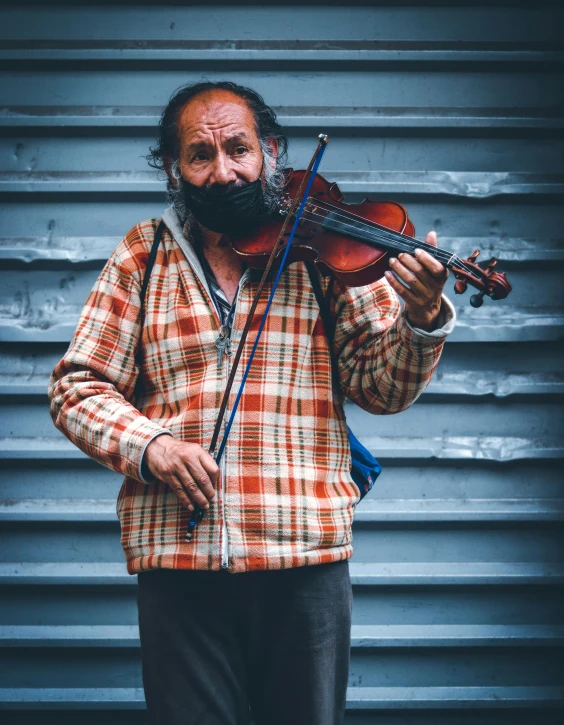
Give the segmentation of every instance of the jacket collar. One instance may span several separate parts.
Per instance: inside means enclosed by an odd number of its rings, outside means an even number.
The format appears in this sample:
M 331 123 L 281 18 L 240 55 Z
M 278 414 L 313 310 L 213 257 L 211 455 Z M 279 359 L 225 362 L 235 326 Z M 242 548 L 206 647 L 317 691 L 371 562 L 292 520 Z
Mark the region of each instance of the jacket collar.
M 200 282 L 207 292 L 211 300 L 212 298 L 211 292 L 208 285 L 204 271 L 194 247 L 191 239 L 185 236 L 182 224 L 175 209 L 171 206 L 166 208 L 162 215 L 162 219 L 194 271 Z
M 190 265 L 211 300 L 213 296 L 208 284 L 204 270 L 193 244 L 191 237 L 185 235 L 183 226 L 175 209 L 171 206 L 166 208 L 162 215 L 162 219 Z M 247 268 L 244 273 L 240 281 L 236 297 L 247 280 L 259 281 L 263 270 Z M 270 279 L 274 270 L 271 270 Z

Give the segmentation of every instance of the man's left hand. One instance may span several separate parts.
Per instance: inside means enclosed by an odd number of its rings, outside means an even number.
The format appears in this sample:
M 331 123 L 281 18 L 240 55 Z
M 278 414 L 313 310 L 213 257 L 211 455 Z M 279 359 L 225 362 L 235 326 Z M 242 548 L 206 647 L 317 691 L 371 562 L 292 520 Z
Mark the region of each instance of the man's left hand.
M 441 306 L 441 297 L 444 286 L 450 271 L 434 257 L 422 249 L 415 249 L 415 257 L 408 253 L 400 253 L 397 258 L 390 258 L 390 268 L 409 288 L 397 280 L 395 276 L 390 271 L 386 271 L 385 276 L 392 287 L 404 301 L 410 325 L 429 331 L 435 329 Z M 437 247 L 437 233 L 431 230 L 426 236 L 425 243 Z

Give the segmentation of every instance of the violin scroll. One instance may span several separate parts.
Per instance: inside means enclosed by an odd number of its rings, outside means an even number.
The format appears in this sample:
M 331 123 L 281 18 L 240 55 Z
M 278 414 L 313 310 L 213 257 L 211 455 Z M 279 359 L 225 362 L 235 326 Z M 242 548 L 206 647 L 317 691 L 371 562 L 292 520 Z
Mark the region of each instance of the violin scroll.
M 469 284 L 480 291 L 470 297 L 470 304 L 476 308 L 482 306 L 484 295 L 494 300 L 504 299 L 511 292 L 512 288 L 504 273 L 493 271 L 498 261 L 492 257 L 483 269 L 476 261 L 481 251 L 475 250 L 469 258 L 461 261 L 464 268 L 457 266 L 455 262 L 452 266 L 454 276 L 458 280 L 453 287 L 456 294 L 463 294 Z

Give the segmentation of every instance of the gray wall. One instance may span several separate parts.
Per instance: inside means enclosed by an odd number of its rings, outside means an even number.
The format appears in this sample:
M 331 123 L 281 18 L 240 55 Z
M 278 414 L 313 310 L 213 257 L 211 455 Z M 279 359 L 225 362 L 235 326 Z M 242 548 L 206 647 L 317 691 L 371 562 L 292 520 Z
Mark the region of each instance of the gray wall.
M 59 5 L 31 7 L 16 1 L 0 10 L 1 137 L 0 326 L 1 464 L 0 634 L 1 700 L 9 710 L 5 723 L 141 723 L 144 719 L 136 624 L 135 579 L 126 573 L 114 506 L 121 478 L 89 460 L 57 433 L 50 420 L 45 390 L 49 372 L 65 351 L 86 295 L 111 251 L 131 225 L 162 212 L 164 184 L 144 161 L 162 107 L 177 86 L 202 77 L 229 78 L 256 88 L 277 111 L 291 138 L 290 164 L 303 169 L 322 130 L 332 136 L 321 170 L 355 201 L 366 195 L 404 202 L 420 236 L 436 228 L 441 246 L 465 256 L 480 248 L 484 259 L 495 253 L 515 289 L 508 299 L 472 309 L 467 295 L 454 298 L 452 274 L 446 286 L 459 317 L 431 386 L 408 412 L 379 418 L 349 407 L 350 423 L 386 467 L 373 492 L 357 509 L 351 565 L 355 600 L 348 723 L 432 724 L 553 721 L 564 700 L 562 586 L 564 582 L 562 448 L 562 235 L 563 147 L 562 18 L 544 3 L 398 3 L 387 6 L 266 6 Z

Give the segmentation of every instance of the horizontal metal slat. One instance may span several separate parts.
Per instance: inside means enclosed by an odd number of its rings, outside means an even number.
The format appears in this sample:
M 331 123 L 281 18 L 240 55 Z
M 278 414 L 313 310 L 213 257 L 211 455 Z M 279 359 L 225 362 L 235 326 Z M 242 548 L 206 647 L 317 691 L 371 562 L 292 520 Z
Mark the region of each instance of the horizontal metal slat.
M 327 106 L 311 107 L 273 106 L 280 124 L 285 128 L 316 129 L 321 125 L 327 128 L 381 128 L 393 130 L 399 128 L 423 129 L 432 128 L 490 128 L 559 129 L 564 126 L 564 116 L 559 108 L 553 107 L 542 108 L 472 107 L 368 107 L 357 106 L 353 108 Z M 0 127 L 17 129 L 35 127 L 50 127 L 135 128 L 156 129 L 162 111 L 161 107 L 145 106 L 65 106 L 11 106 L 0 109 Z
M 226 4 L 224 0 L 210 0 L 206 5 L 190 3 L 171 5 L 152 4 L 149 24 L 146 13 L 132 11 L 128 6 L 141 4 L 131 0 L 119 3 L 77 4 L 69 0 L 59 0 L 65 7 L 65 23 L 58 22 L 60 16 L 47 4 L 38 4 L 32 0 L 22 0 L 3 12 L 12 31 L 7 38 L 34 39 L 50 42 L 88 38 L 115 41 L 157 41 L 227 39 L 261 40 L 274 43 L 294 38 L 297 23 L 303 41 L 334 42 L 337 29 L 340 41 L 357 40 L 373 41 L 393 39 L 397 41 L 446 41 L 453 45 L 458 41 L 508 41 L 538 44 L 559 39 L 558 28 L 551 21 L 550 3 L 544 1 L 533 6 L 521 0 L 514 0 L 507 11 L 507 0 L 494 0 L 486 6 L 474 0 L 461 5 L 439 0 L 428 2 L 407 2 L 403 0 L 393 5 L 376 5 L 370 0 L 359 0 L 352 5 L 344 5 L 337 0 L 311 0 L 306 4 L 294 1 L 284 4 L 247 0 L 243 13 L 239 4 Z M 29 16 L 25 9 L 28 4 L 35 4 L 34 23 L 30 28 Z
M 562 83 L 562 71 L 556 68 L 544 69 L 542 73 L 530 72 L 516 73 L 516 66 L 505 64 L 475 66 L 470 73 L 444 66 L 438 74 L 436 68 L 418 65 L 410 73 L 407 66 L 363 68 L 358 64 L 344 64 L 337 70 L 326 62 L 300 73 L 299 67 L 288 75 L 288 68 L 273 61 L 267 69 L 250 63 L 241 66 L 234 76 L 239 83 L 252 87 L 264 96 L 266 102 L 282 106 L 321 106 L 337 98 L 340 106 L 354 108 L 360 103 L 368 107 L 388 107 L 422 105 L 429 107 L 484 107 L 499 106 L 523 108 L 546 106 L 554 108 L 559 101 L 555 91 Z M 211 80 L 222 79 L 235 71 L 220 63 L 216 69 L 179 64 L 168 68 L 132 63 L 135 72 L 126 64 L 102 64 L 98 67 L 84 63 L 71 66 L 68 62 L 42 63 L 40 74 L 35 61 L 28 66 L 22 64 L 6 63 L 10 72 L 4 74 L 3 94 L 4 104 L 10 107 L 30 104 L 52 106 L 54 99 L 68 100 L 73 106 L 144 106 L 148 103 L 162 107 L 167 103 L 172 89 L 201 79 L 203 69 Z
M 482 523 L 521 521 L 525 522 L 554 521 L 564 520 L 564 499 L 559 498 L 483 499 L 378 499 L 364 500 L 355 510 L 355 522 L 435 522 L 478 521 Z M 115 499 L 0 499 L 0 521 L 23 522 L 113 522 L 117 523 Z
M 531 172 L 412 171 L 328 171 L 323 174 L 337 183 L 343 193 L 413 195 L 445 195 L 481 199 L 507 195 L 560 195 L 564 193 L 564 176 L 560 174 L 540 174 Z M 67 194 L 102 193 L 163 193 L 165 188 L 152 171 L 120 172 L 53 172 L 0 172 L 0 191 L 7 193 L 63 193 Z
M 420 460 L 428 458 L 436 458 L 468 460 L 469 459 L 507 461 L 526 459 L 560 459 L 562 455 L 561 440 L 550 441 L 534 439 L 500 438 L 476 438 L 410 439 L 410 444 L 404 439 L 382 438 L 374 442 L 368 438 L 364 439 L 368 448 L 383 461 L 389 458 L 397 459 Z
M 351 647 L 355 649 L 389 647 L 525 647 L 555 647 L 564 645 L 564 625 L 540 625 L 534 624 L 512 625 L 493 624 L 467 625 L 399 625 L 384 624 L 380 625 L 353 625 L 351 629 Z M 136 648 L 140 647 L 138 625 L 2 625 L 0 629 L 0 647 L 6 648 L 47 647 L 92 648 L 97 647 L 114 648 L 123 647 Z
M 558 373 L 535 374 L 531 373 L 500 375 L 499 371 L 479 371 L 441 372 L 440 368 L 422 395 L 457 396 L 473 396 L 492 395 L 497 398 L 503 398 L 514 394 L 541 395 L 561 395 L 564 391 L 564 377 Z M 0 392 L 3 385 L 0 381 Z
M 10 500 L 0 499 L 0 521 L 25 522 L 55 522 L 59 521 L 84 522 L 117 522 L 116 503 L 115 499 L 74 499 Z
M 21 710 L 126 710 L 146 710 L 143 688 L 70 688 L 66 689 L 50 688 L 15 688 L 13 689 L 0 689 L 0 709 Z
M 350 563 L 351 583 L 356 586 L 400 586 L 413 585 L 427 587 L 449 585 L 453 586 L 500 585 L 560 585 L 564 583 L 564 564 L 549 562 L 524 562 L 520 563 L 492 562 L 457 562 L 417 563 Z M 91 562 L 85 563 L 63 562 L 18 562 L 14 563 L 0 563 L 0 585 L 53 585 L 116 586 L 137 584 L 135 576 L 127 573 L 125 563 Z
M 509 461 L 525 459 L 559 459 L 563 457 L 564 449 L 561 439 L 545 439 L 506 437 L 481 437 L 403 438 L 360 436 L 364 444 L 382 461 L 387 459 L 416 461 L 432 458 L 455 460 L 468 460 Z M 55 438 L 0 438 L 0 460 L 53 460 L 86 459 L 86 455 L 69 441 L 62 436 Z
M 418 687 L 347 688 L 347 709 L 364 710 L 399 709 L 403 710 L 428 709 L 472 709 L 478 707 L 492 708 L 523 707 L 562 707 L 564 703 L 564 688 L 554 687 Z
M 478 521 L 481 523 L 519 521 L 557 521 L 564 520 L 564 500 L 556 498 L 552 499 L 474 499 L 470 498 L 458 499 L 429 499 L 399 500 L 379 498 L 361 502 L 355 510 L 355 521 L 375 523 L 380 522 L 404 522 L 409 521 L 432 522 Z
M 556 64 L 564 61 L 564 56 L 558 43 L 546 41 L 541 43 L 506 41 L 460 41 L 456 43 L 438 40 L 427 41 L 335 40 L 200 40 L 35 40 L 31 42 L 27 40 L 0 40 L 0 61 L 44 62 L 53 61 L 81 61 L 118 63 L 128 61 L 145 62 L 174 62 L 195 63 L 236 62 L 267 63 L 271 61 L 290 63 L 326 62 L 333 65 L 345 62 L 357 62 L 373 64 L 395 63 L 528 63 Z
M 424 626 L 407 624 L 396 625 L 388 624 L 382 625 L 353 625 L 351 631 L 351 646 L 355 648 L 394 647 L 475 647 L 522 646 L 526 647 L 547 646 L 564 646 L 564 625 L 540 625 L 534 624 L 512 625 L 495 624 L 463 625 L 428 624 Z
M 420 585 L 424 586 L 445 585 L 506 585 L 559 584 L 564 582 L 564 564 L 556 563 L 531 562 L 519 563 L 491 562 L 399 563 L 388 564 L 384 563 L 351 563 L 351 580 L 354 585 Z
M 1 625 L 0 630 L 0 647 L 135 647 L 139 647 L 139 630 L 137 625 L 54 625 L 49 626 L 9 625 Z
M 360 436 L 365 446 L 380 459 L 391 458 L 417 459 L 434 458 L 445 459 L 509 461 L 527 458 L 536 459 L 561 458 L 561 443 L 557 438 L 553 441 L 510 437 L 450 437 L 426 439 L 411 438 L 404 440 L 399 439 L 373 438 L 369 436 Z
M 520 686 L 513 687 L 356 687 L 347 689 L 347 710 L 378 710 L 399 709 L 404 710 L 437 709 L 446 710 L 484 708 L 562 707 L 564 703 L 564 687 Z M 141 710 L 146 708 L 143 690 L 139 688 L 73 688 L 65 689 L 17 688 L 0 690 L 0 708 L 14 710 Z
M 83 563 L 57 563 L 53 562 L 37 563 L 0 563 L 0 585 L 58 585 L 113 586 L 136 585 L 137 581 L 136 576 L 128 574 L 124 563 L 93 562 Z

